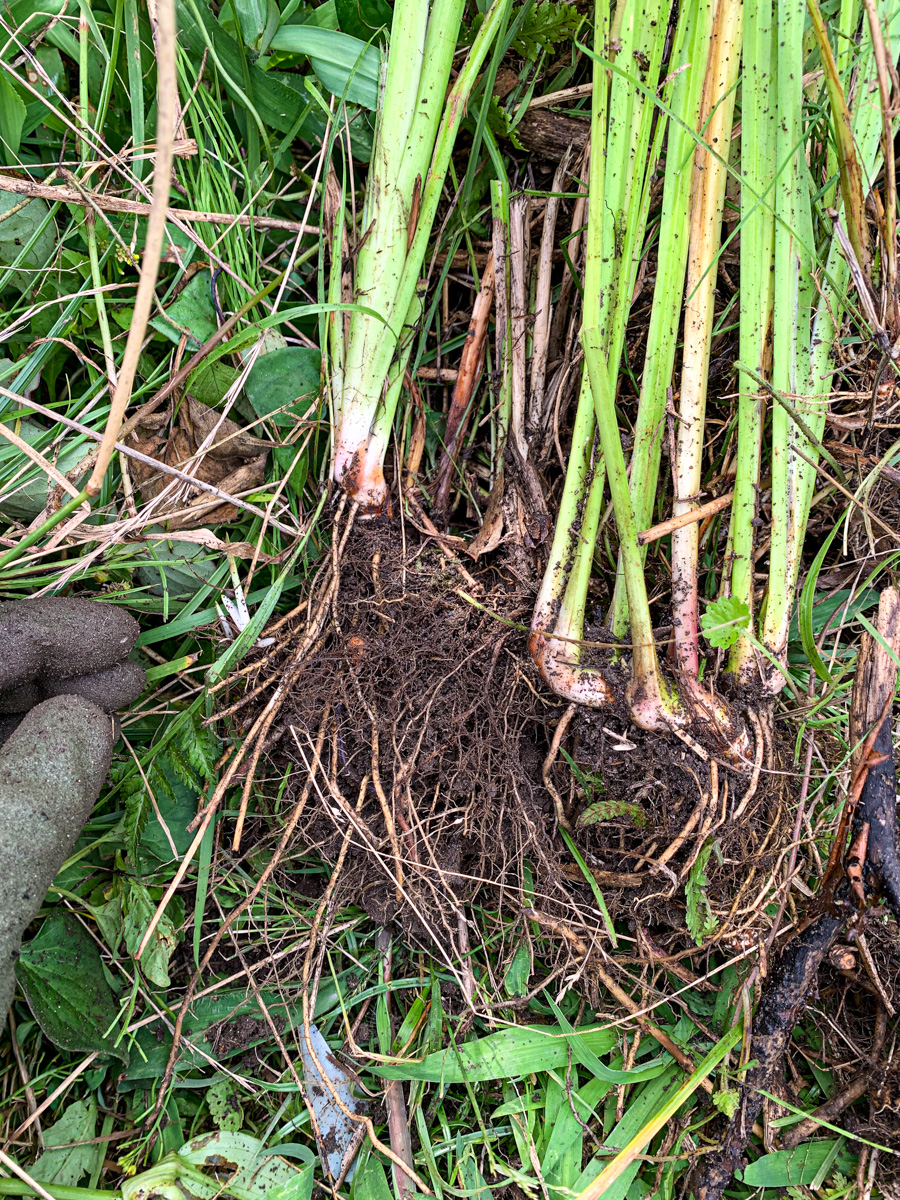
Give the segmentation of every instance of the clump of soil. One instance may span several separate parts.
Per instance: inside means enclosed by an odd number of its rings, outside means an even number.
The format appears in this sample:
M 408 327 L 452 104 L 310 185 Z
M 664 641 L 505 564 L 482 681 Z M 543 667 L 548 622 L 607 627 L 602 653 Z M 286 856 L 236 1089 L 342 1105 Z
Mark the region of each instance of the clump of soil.
M 734 938 L 763 928 L 762 910 L 771 895 L 772 876 L 788 845 L 795 798 L 785 793 L 784 776 L 767 771 L 755 780 L 699 755 L 675 737 L 642 732 L 621 718 L 582 709 L 575 723 L 571 754 L 589 788 L 578 818 L 583 851 L 610 894 L 611 911 L 626 911 L 645 923 L 672 925 L 675 913 L 685 916 L 684 884 L 705 848 L 709 852 L 702 870 L 704 899 L 710 936 Z M 616 892 L 615 875 L 628 882 L 628 887 Z
M 786 803 L 764 786 L 742 807 L 749 781 L 701 759 L 680 741 L 641 733 L 616 712 L 581 713 L 561 745 L 584 772 L 580 777 L 563 755 L 545 766 L 555 727 L 568 707 L 543 684 L 528 655 L 527 638 L 534 597 L 521 572 L 479 565 L 477 601 L 459 568 L 430 541 L 386 522 L 354 530 L 343 550 L 339 591 L 332 605 L 330 627 L 300 668 L 267 742 L 273 778 L 292 766 L 288 797 L 297 799 L 308 782 L 317 737 L 323 736 L 322 768 L 297 830 L 293 850 L 335 861 L 349 837 L 340 880 L 343 899 L 359 903 L 378 923 L 400 922 L 408 937 L 454 959 L 465 950 L 464 906 L 487 886 L 508 914 L 537 914 L 564 956 L 592 941 L 601 927 L 591 889 L 557 830 L 557 814 L 544 772 L 568 811 L 578 844 L 614 913 L 626 913 L 675 937 L 674 949 L 696 944 L 686 935 L 684 880 L 705 843 L 716 838 L 716 852 L 706 863 L 706 891 L 719 935 L 765 925 L 761 902 L 790 833 Z M 283 681 L 272 650 L 243 684 L 252 703 L 243 708 L 242 723 L 267 700 L 259 680 Z M 590 827 L 577 825 L 577 813 L 598 799 L 618 803 L 618 810 Z M 280 650 L 286 659 L 309 628 L 306 609 Z M 249 819 L 244 838 L 264 837 L 269 819 L 263 813 Z

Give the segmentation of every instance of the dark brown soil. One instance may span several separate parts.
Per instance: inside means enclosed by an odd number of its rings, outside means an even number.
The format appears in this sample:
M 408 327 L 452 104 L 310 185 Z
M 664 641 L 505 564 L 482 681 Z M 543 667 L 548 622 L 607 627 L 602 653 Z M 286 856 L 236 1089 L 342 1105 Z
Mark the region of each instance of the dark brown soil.
M 573 951 L 572 933 L 589 945 L 604 928 L 592 892 L 560 835 L 542 769 L 555 727 L 567 706 L 544 685 L 528 657 L 527 634 L 534 598 L 520 571 L 479 567 L 477 604 L 456 565 L 407 526 L 405 554 L 398 526 L 386 522 L 353 532 L 344 551 L 340 590 L 330 631 L 304 666 L 269 738 L 270 776 L 277 779 L 293 764 L 287 800 L 300 796 L 323 718 L 327 724 L 323 757 L 330 782 L 310 796 L 293 853 L 316 853 L 335 863 L 350 820 L 355 824 L 340 881 L 341 899 L 359 904 L 379 924 L 398 922 L 408 938 L 444 955 L 459 956 L 464 904 L 487 892 L 484 902 L 511 917 L 533 907 L 550 920 L 543 927 L 565 957 Z M 670 954 L 697 947 L 686 931 L 684 882 L 697 855 L 711 837 L 716 844 L 705 869 L 716 937 L 768 929 L 762 899 L 771 892 L 771 876 L 790 836 L 789 798 L 763 784 L 737 824 L 730 820 L 749 784 L 721 767 L 713 788 L 709 766 L 680 741 L 635 730 L 620 711 L 582 712 L 571 726 L 562 746 L 583 772 L 579 778 L 562 754 L 551 769 L 586 861 L 598 878 L 610 911 L 651 927 Z M 624 812 L 589 826 L 578 825 L 578 814 L 597 799 L 619 802 Z M 695 826 L 661 867 L 655 864 L 700 803 L 703 807 Z M 269 818 L 261 812 L 247 821 L 246 842 L 265 837 Z M 301 639 L 306 625 L 299 621 L 283 651 Z

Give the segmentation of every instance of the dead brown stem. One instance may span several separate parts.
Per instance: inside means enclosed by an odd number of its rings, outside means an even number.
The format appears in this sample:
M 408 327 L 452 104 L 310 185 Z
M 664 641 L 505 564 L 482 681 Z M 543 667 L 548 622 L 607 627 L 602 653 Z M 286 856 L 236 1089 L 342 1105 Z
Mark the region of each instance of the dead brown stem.
M 115 451 L 118 436 L 131 395 L 142 345 L 149 319 L 164 239 L 168 198 L 171 185 L 172 155 L 177 98 L 174 0 L 157 0 L 157 141 L 153 180 L 153 191 L 147 225 L 144 251 L 131 324 L 106 426 L 94 468 L 86 487 L 87 496 L 93 498 L 99 495 L 107 469 Z
M 30 198 L 39 198 L 52 203 L 65 203 L 84 207 L 85 199 L 101 211 L 147 217 L 151 215 L 152 205 L 90 191 L 83 191 L 53 186 L 0 173 L 0 190 Z M 196 223 L 206 223 L 229 226 L 236 225 L 262 229 L 277 229 L 298 233 L 318 234 L 320 230 L 318 225 L 307 225 L 286 219 L 199 211 L 184 209 L 167 208 L 165 216 L 167 221 L 183 220 Z
M 475 386 L 483 366 L 489 319 L 493 304 L 495 285 L 494 257 L 491 253 L 482 276 L 479 292 L 475 300 L 448 413 L 444 446 L 438 469 L 434 503 L 436 514 L 446 514 L 459 451 L 466 429 L 471 409 L 471 401 Z

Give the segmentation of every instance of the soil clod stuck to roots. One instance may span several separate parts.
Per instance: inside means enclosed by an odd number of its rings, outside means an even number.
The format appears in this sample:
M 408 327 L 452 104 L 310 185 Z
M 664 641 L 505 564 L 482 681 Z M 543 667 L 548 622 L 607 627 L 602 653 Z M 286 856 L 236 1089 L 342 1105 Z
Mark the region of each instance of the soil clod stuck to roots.
M 273 780 L 291 772 L 285 800 L 297 800 L 309 779 L 318 739 L 324 735 L 321 763 L 290 852 L 316 853 L 332 864 L 350 833 L 340 881 L 341 899 L 357 903 L 380 923 L 395 922 L 449 965 L 466 956 L 464 906 L 487 887 L 497 908 L 537 920 L 557 942 L 561 962 L 586 955 L 606 935 L 591 888 L 557 828 L 557 800 L 612 915 L 627 915 L 649 929 L 664 954 L 697 953 L 696 930 L 688 932 L 684 886 L 701 853 L 704 857 L 707 935 L 753 940 L 767 927 L 763 908 L 790 835 L 787 802 L 775 791 L 698 755 L 679 740 L 635 730 L 625 714 L 578 712 L 555 754 L 547 755 L 566 706 L 544 686 L 527 655 L 527 631 L 534 598 L 520 576 L 496 566 L 480 572 L 478 599 L 447 554 L 406 526 L 404 541 L 397 523 L 384 522 L 349 533 L 340 560 L 340 587 L 328 592 L 333 565 L 319 579 L 315 595 L 327 597 L 329 611 L 313 650 L 295 667 L 298 645 L 308 644 L 315 599 L 280 633 L 279 647 L 260 658 L 258 674 L 243 675 L 243 694 L 222 705 L 246 728 L 287 678 L 286 697 L 267 733 L 266 751 Z M 249 817 L 242 836 L 250 843 L 264 835 L 268 820 L 261 811 Z

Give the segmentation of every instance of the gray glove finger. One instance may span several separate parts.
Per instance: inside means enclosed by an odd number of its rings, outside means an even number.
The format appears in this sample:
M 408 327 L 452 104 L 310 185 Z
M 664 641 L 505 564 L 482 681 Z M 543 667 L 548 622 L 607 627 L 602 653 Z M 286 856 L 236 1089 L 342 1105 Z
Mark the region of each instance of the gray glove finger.
M 42 598 L 0 604 L 0 692 L 33 681 L 68 679 L 108 669 L 125 659 L 137 640 L 139 624 L 125 611 L 112 605 L 78 598 Z
M 27 712 L 46 697 L 37 682 L 30 682 L 5 691 L 0 691 L 0 714 L 21 714 Z
M 38 911 L 60 867 L 71 852 L 101 790 L 110 764 L 113 740 L 113 719 L 81 696 L 67 695 L 48 700 L 31 710 L 0 749 L 0 1020 L 6 1015 L 14 987 L 14 966 L 23 933 Z
M 127 707 L 140 696 L 146 686 L 146 676 L 144 670 L 136 663 L 127 659 L 110 668 L 87 675 L 60 680 L 44 679 L 41 684 L 42 699 L 65 694 L 79 695 L 91 701 L 106 712 L 113 712 Z

